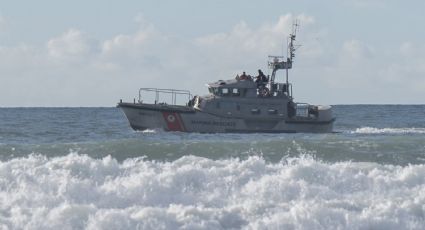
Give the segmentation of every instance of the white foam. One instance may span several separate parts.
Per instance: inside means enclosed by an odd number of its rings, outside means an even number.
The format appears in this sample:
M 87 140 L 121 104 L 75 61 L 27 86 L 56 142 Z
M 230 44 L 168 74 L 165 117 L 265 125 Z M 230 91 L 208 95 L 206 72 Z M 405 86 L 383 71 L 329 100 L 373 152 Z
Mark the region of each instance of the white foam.
M 146 134 L 157 133 L 161 133 L 164 131 L 161 129 L 144 129 L 146 130 L 136 131 L 137 132 L 143 133 Z
M 95 159 L 73 153 L 63 157 L 49 158 L 37 155 L 0 162 L 0 229 L 133 229 L 173 229 L 180 228 L 203 229 L 352 229 L 423 229 L 425 222 L 425 165 L 398 166 L 348 162 L 334 163 L 325 163 L 306 156 L 288 159 L 279 163 L 267 163 L 260 157 L 253 156 L 243 160 L 236 159 L 214 160 L 191 156 L 186 156 L 173 162 L 157 162 L 144 159 L 130 159 L 120 163 L 110 157 Z
M 361 127 L 363 128 L 358 128 L 354 131 L 351 133 L 366 134 L 425 134 L 425 128 L 383 128 L 365 127 Z

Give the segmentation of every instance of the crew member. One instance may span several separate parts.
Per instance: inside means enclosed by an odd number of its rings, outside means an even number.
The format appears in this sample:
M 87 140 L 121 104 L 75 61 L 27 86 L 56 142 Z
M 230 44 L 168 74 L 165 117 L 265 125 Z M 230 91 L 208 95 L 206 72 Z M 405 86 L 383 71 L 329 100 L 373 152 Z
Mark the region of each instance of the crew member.
M 240 80 L 247 80 L 248 78 L 248 77 L 244 71 L 240 77 Z
M 256 78 L 257 87 L 264 86 L 268 81 L 267 77 L 264 74 L 261 70 L 260 68 L 258 71 L 258 73 L 259 73 L 257 77 Z

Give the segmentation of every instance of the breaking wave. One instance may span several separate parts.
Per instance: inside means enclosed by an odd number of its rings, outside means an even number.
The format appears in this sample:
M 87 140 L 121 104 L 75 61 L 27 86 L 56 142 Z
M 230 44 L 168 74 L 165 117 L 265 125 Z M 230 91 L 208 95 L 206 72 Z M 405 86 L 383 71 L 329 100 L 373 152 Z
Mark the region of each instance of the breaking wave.
M 351 133 L 364 134 L 425 134 L 425 128 L 383 128 L 365 127 L 361 127 L 363 128 L 358 128 L 354 131 Z
M 277 163 L 268 162 L 258 156 L 251 156 L 245 159 L 235 158 L 216 160 L 193 156 L 185 156 L 171 162 L 152 161 L 145 158 L 131 158 L 121 162 L 111 157 L 97 159 L 75 153 L 64 156 L 50 158 L 40 155 L 32 155 L 0 162 L 0 229 L 62 229 L 66 227 L 70 229 L 171 229 L 181 228 L 202 229 L 345 229 L 422 229 L 425 224 L 425 164 L 403 166 L 383 165 L 374 163 L 346 162 L 326 163 L 307 155 L 284 159 Z

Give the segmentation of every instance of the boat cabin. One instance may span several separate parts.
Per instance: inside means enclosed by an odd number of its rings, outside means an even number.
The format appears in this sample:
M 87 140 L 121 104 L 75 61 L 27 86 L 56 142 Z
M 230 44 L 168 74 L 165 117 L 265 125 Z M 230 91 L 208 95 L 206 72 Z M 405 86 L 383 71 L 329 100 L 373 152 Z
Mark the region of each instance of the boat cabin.
M 268 83 L 266 82 L 260 85 L 253 81 L 249 79 L 245 80 L 235 79 L 230 80 L 225 81 L 221 80 L 213 83 L 207 84 L 208 88 L 210 94 L 219 97 L 230 97 L 251 98 L 255 98 L 259 97 L 266 98 L 271 97 L 288 98 L 288 99 L 292 98 L 292 88 L 291 84 L 279 83 Z

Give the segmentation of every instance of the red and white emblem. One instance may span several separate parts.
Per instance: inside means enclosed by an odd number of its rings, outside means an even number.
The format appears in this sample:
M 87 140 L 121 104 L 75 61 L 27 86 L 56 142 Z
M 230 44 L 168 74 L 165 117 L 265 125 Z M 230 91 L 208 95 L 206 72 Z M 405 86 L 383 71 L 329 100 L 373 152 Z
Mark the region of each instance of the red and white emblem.
M 168 130 L 173 131 L 185 131 L 184 123 L 183 122 L 179 113 L 171 112 L 162 112 Z
M 167 118 L 168 122 L 172 122 L 171 123 L 175 122 L 176 119 L 174 115 L 170 114 L 167 116 Z

